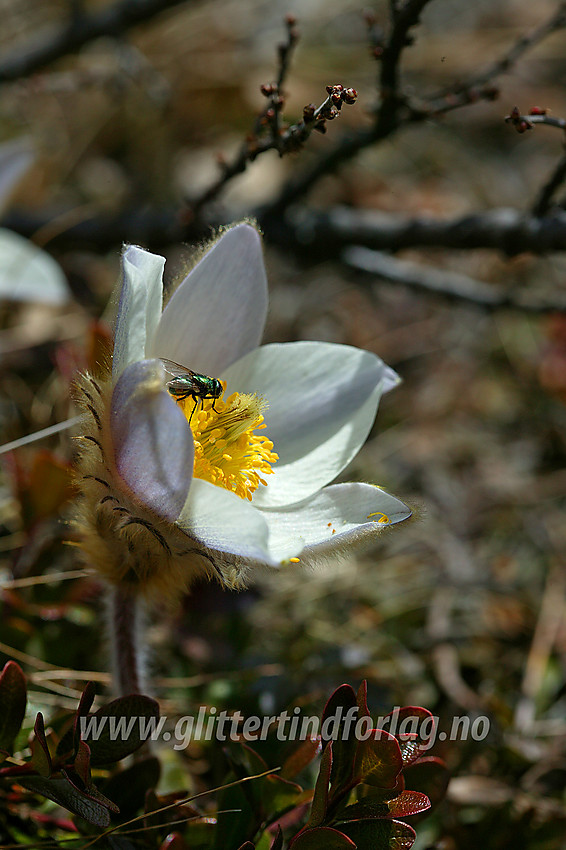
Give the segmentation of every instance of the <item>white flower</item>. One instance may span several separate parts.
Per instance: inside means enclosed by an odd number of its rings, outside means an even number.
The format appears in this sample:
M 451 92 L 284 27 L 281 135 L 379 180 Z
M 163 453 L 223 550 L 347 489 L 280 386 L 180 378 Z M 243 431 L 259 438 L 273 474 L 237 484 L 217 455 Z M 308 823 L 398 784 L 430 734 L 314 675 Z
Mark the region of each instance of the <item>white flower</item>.
M 375 486 L 363 483 L 330 484 L 359 451 L 372 426 L 381 395 L 396 385 L 398 376 L 374 354 L 348 346 L 308 341 L 260 346 L 267 312 L 267 288 L 260 238 L 253 226 L 242 223 L 226 231 L 201 257 L 162 310 L 162 275 L 165 259 L 130 245 L 123 254 L 123 283 L 116 328 L 112 375 L 108 385 L 82 383 L 83 404 L 93 415 L 81 472 L 87 497 L 83 516 L 95 534 L 86 547 L 93 561 L 101 560 L 101 548 L 115 552 L 115 535 L 122 536 L 121 554 L 101 570 L 112 580 L 159 582 L 169 591 L 172 583 L 188 584 L 195 572 L 212 569 L 231 587 L 243 583 L 247 566 L 260 563 L 275 567 L 290 561 L 309 562 L 320 556 L 337 552 L 412 514 L 402 502 Z M 223 399 L 173 398 L 172 367 L 170 360 L 197 374 L 220 379 L 227 386 Z M 168 563 L 157 566 L 157 553 Z

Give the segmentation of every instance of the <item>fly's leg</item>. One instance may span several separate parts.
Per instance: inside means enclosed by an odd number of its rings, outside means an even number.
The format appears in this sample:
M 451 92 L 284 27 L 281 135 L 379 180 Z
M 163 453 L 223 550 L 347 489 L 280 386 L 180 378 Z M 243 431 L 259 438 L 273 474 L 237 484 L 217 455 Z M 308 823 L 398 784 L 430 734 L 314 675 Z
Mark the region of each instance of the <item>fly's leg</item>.
M 190 426 L 192 418 L 193 415 L 198 405 L 198 398 L 194 396 L 196 395 L 190 394 L 191 395 L 187 396 L 192 398 L 194 402 L 194 406 L 188 421 L 189 426 Z

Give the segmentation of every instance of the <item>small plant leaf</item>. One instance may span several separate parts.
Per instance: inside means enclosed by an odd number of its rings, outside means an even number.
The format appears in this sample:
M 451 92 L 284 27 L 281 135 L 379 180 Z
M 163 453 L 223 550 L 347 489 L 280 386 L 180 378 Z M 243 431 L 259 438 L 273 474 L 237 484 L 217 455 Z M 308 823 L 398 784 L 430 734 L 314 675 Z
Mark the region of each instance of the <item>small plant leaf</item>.
M 303 790 L 299 784 L 284 779 L 277 774 L 269 775 L 255 781 L 260 784 L 261 796 L 261 800 L 264 808 L 272 817 L 278 815 L 284 811 L 293 807 L 296 803 Z
M 363 680 L 360 685 L 357 692 L 356 697 L 358 707 L 359 711 L 359 717 L 369 717 L 370 714 L 367 703 L 367 680 Z
M 320 738 L 316 737 L 314 738 L 309 738 L 302 742 L 284 762 L 279 775 L 284 778 L 289 779 L 293 778 L 311 762 L 317 754 L 321 746 Z
M 5 665 L 0 676 L 0 748 L 11 753 L 14 740 L 19 731 L 24 720 L 27 698 L 26 678 L 18 664 L 10 660 Z
M 362 819 L 349 822 L 340 826 L 344 833 L 353 840 L 358 850 L 410 850 L 416 838 L 416 834 L 413 828 L 400 821 L 384 819 Z
M 306 826 L 313 827 L 318 826 L 323 823 L 328 807 L 328 803 L 330 780 L 332 765 L 332 750 L 333 746 L 332 742 L 326 748 L 322 755 L 318 776 L 316 782 L 309 820 Z
M 330 827 L 317 827 L 300 833 L 295 840 L 291 842 L 290 848 L 293 850 L 355 850 L 356 844 L 342 832 Z
M 375 730 L 369 738 L 359 742 L 356 758 L 355 769 L 355 775 L 361 781 L 382 788 L 392 788 L 396 785 L 397 779 L 403 767 L 400 747 L 395 737 L 382 730 Z
M 411 787 L 425 794 L 428 798 L 433 809 L 444 799 L 450 778 L 450 772 L 442 759 L 435 756 L 424 756 L 410 764 L 406 771 L 407 777 Z
M 52 773 L 52 763 L 45 734 L 44 721 L 42 713 L 40 711 L 37 715 L 34 727 L 34 737 L 30 744 L 32 754 L 31 763 L 32 767 L 43 777 L 49 777 Z
M 334 691 L 327 703 L 323 712 L 321 727 L 321 738 L 323 747 L 327 747 L 331 740 L 333 747 L 332 771 L 331 776 L 332 790 L 331 794 L 332 798 L 339 797 L 345 789 L 350 789 L 354 773 L 354 762 L 358 743 L 355 737 L 355 726 L 359 710 L 355 692 L 350 685 L 343 684 Z
M 110 813 L 108 807 L 96 800 L 88 794 L 79 790 L 68 778 L 47 778 L 39 777 L 31 777 L 19 778 L 18 783 L 30 791 L 40 794 L 84 819 L 92 825 L 104 828 L 110 824 Z
M 135 815 L 138 810 L 143 808 L 147 792 L 157 786 L 160 776 L 160 761 L 155 757 L 151 757 L 139 762 L 124 770 L 117 772 L 106 781 L 102 787 L 103 793 L 118 805 L 122 817 L 127 818 Z
M 156 701 L 143 695 L 133 694 L 112 701 L 93 714 L 83 718 L 81 731 L 91 750 L 91 766 L 96 767 L 106 765 L 118 761 L 136 751 L 150 735 L 155 722 L 159 717 L 159 707 Z
M 369 796 L 345 808 L 340 814 L 339 821 L 345 821 L 376 818 L 380 819 L 389 818 L 406 817 L 420 813 L 430 808 L 430 802 L 427 796 L 419 792 L 413 791 L 404 791 L 396 797 L 387 801 L 376 799 Z

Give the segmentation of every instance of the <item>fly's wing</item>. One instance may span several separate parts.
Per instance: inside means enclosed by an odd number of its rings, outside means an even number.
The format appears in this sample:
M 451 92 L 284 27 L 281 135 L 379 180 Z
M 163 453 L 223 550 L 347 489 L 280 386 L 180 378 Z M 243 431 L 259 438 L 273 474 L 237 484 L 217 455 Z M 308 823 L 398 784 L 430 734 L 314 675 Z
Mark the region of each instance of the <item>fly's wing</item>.
M 190 369 L 170 360 L 163 358 L 159 358 L 166 372 L 174 378 L 190 378 L 192 379 L 195 373 Z

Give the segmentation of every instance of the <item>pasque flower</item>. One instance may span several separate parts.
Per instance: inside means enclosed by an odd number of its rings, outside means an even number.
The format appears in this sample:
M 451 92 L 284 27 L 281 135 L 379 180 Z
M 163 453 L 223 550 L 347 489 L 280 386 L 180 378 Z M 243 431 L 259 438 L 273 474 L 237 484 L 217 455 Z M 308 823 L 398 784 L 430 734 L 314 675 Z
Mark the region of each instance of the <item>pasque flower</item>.
M 293 562 L 305 563 L 342 551 L 411 516 L 404 503 L 370 483 L 331 484 L 360 449 L 372 427 L 380 397 L 399 382 L 394 372 L 372 353 L 343 345 L 309 341 L 260 346 L 267 312 L 267 288 L 260 237 L 252 226 L 244 222 L 227 230 L 205 251 L 162 308 L 162 275 L 165 259 L 135 246 L 126 247 L 123 256 L 123 281 L 117 319 L 112 371 L 104 381 L 83 376 L 77 386 L 86 413 L 79 472 L 83 496 L 79 519 L 86 556 L 112 582 L 150 593 L 157 588 L 169 596 L 186 588 L 197 574 L 211 573 L 233 588 L 244 584 L 249 570 L 258 564 L 278 567 Z

